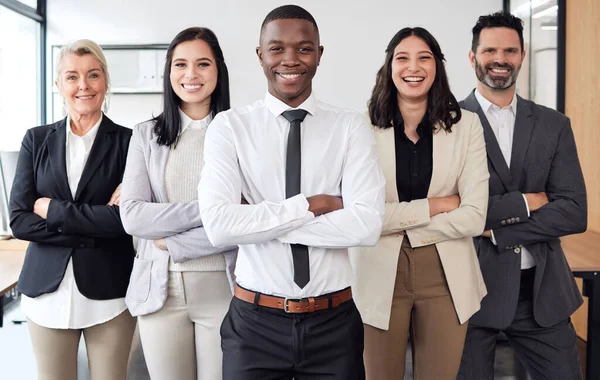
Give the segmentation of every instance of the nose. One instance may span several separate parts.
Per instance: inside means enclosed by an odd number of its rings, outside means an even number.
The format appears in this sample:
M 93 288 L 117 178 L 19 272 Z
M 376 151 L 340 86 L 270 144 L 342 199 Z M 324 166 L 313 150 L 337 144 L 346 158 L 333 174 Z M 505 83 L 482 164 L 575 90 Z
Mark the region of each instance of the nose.
M 299 64 L 299 61 L 297 51 L 294 49 L 286 49 L 284 53 L 282 61 L 282 65 L 289 66 L 295 66 Z
M 197 75 L 196 70 L 196 66 L 194 65 L 189 65 L 185 73 L 186 78 L 190 78 L 191 79 L 196 77 Z
M 415 59 L 410 59 L 408 64 L 408 68 L 409 72 L 414 73 L 418 72 L 420 68 L 419 69 L 418 61 Z
M 78 85 L 80 90 L 86 90 L 90 87 L 88 85 L 87 78 L 84 76 L 82 76 L 79 81 Z
M 499 48 L 496 52 L 496 53 L 494 56 L 494 61 L 498 63 L 502 64 L 506 62 L 506 56 L 504 52 L 500 49 Z

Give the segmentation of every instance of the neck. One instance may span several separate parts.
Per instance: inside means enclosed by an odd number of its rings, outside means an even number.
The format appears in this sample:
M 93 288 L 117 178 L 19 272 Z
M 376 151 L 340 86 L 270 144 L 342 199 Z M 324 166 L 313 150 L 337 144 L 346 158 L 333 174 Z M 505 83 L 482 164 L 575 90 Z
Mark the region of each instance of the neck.
M 398 97 L 398 106 L 401 114 L 404 121 L 405 130 L 416 130 L 419 124 L 422 120 L 427 110 L 427 97 L 423 97 L 422 99 L 414 100 L 400 99 L 402 98 Z
M 310 85 L 306 89 L 296 96 L 292 98 L 287 98 L 279 93 L 273 88 L 269 87 L 268 90 L 271 95 L 284 103 L 292 108 L 296 108 L 306 101 L 310 96 L 312 92 L 312 86 Z
M 516 89 L 516 83 L 506 89 L 494 89 L 486 85 L 479 81 L 477 88 L 480 94 L 486 99 L 495 105 L 501 108 L 506 107 L 510 105 L 514 97 Z
M 182 103 L 180 107 L 183 112 L 189 117 L 193 120 L 201 120 L 205 118 L 209 114 L 210 110 L 210 97 L 207 102 L 197 103 L 189 104 L 191 103 Z
M 78 136 L 82 136 L 86 134 L 99 120 L 101 115 L 101 111 L 99 110 L 91 114 L 86 114 L 84 115 L 73 112 L 69 113 L 70 123 L 71 130 Z

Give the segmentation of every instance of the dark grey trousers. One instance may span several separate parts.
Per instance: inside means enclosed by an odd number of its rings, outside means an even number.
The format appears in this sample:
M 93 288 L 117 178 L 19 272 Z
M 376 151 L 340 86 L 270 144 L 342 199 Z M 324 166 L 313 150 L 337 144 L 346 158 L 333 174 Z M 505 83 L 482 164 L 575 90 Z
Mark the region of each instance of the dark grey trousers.
M 514 320 L 508 328 L 502 330 L 532 379 L 537 380 L 582 380 L 582 374 L 576 344 L 576 334 L 570 318 L 550 327 L 541 327 L 535 321 L 533 314 L 533 284 L 535 269 L 522 270 L 519 299 Z M 495 341 L 500 330 L 476 326 L 470 324 L 468 330 L 459 372 L 457 380 L 494 380 Z

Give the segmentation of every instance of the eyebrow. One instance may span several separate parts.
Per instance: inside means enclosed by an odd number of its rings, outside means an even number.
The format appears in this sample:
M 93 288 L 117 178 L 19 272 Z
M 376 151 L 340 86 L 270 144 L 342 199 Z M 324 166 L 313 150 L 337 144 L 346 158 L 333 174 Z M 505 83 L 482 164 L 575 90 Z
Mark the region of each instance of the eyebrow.
M 68 70 L 64 72 L 66 73 L 65 74 L 73 73 L 77 74 L 79 72 L 72 70 Z M 88 74 L 89 73 L 93 71 L 101 71 L 101 70 L 97 68 L 93 68 L 93 69 L 88 70 Z
M 427 50 L 428 51 L 420 51 L 416 54 L 422 54 L 424 53 L 432 55 L 434 54 L 432 52 Z M 399 51 L 401 52 L 397 52 L 394 56 L 396 56 L 402 54 L 409 54 L 409 52 L 403 51 Z
M 213 61 L 209 58 L 207 57 L 203 57 L 198 59 L 197 58 L 196 62 L 203 61 L 207 61 L 211 62 Z M 187 59 L 183 58 L 176 58 L 172 60 L 174 61 L 172 62 L 181 61 L 187 61 Z
M 301 45 L 302 44 L 308 44 L 315 45 L 315 42 L 311 40 L 301 40 L 303 41 L 299 41 L 297 44 Z M 271 40 L 269 41 L 268 41 L 267 45 L 276 44 L 283 44 L 283 41 L 279 40 Z

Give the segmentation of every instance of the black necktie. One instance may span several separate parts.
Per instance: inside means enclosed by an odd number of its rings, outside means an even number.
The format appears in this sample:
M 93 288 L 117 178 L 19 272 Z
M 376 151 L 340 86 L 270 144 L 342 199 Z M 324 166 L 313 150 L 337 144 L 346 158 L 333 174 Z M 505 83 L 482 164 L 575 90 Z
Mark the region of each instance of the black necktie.
M 299 110 L 291 110 L 287 111 L 282 114 L 290 123 L 290 129 L 288 137 L 286 161 L 286 198 L 292 197 L 300 193 L 301 187 L 301 124 L 307 114 L 306 110 L 297 109 Z M 294 269 L 294 281 L 301 289 L 309 282 L 310 276 L 308 247 L 301 244 L 291 244 Z

